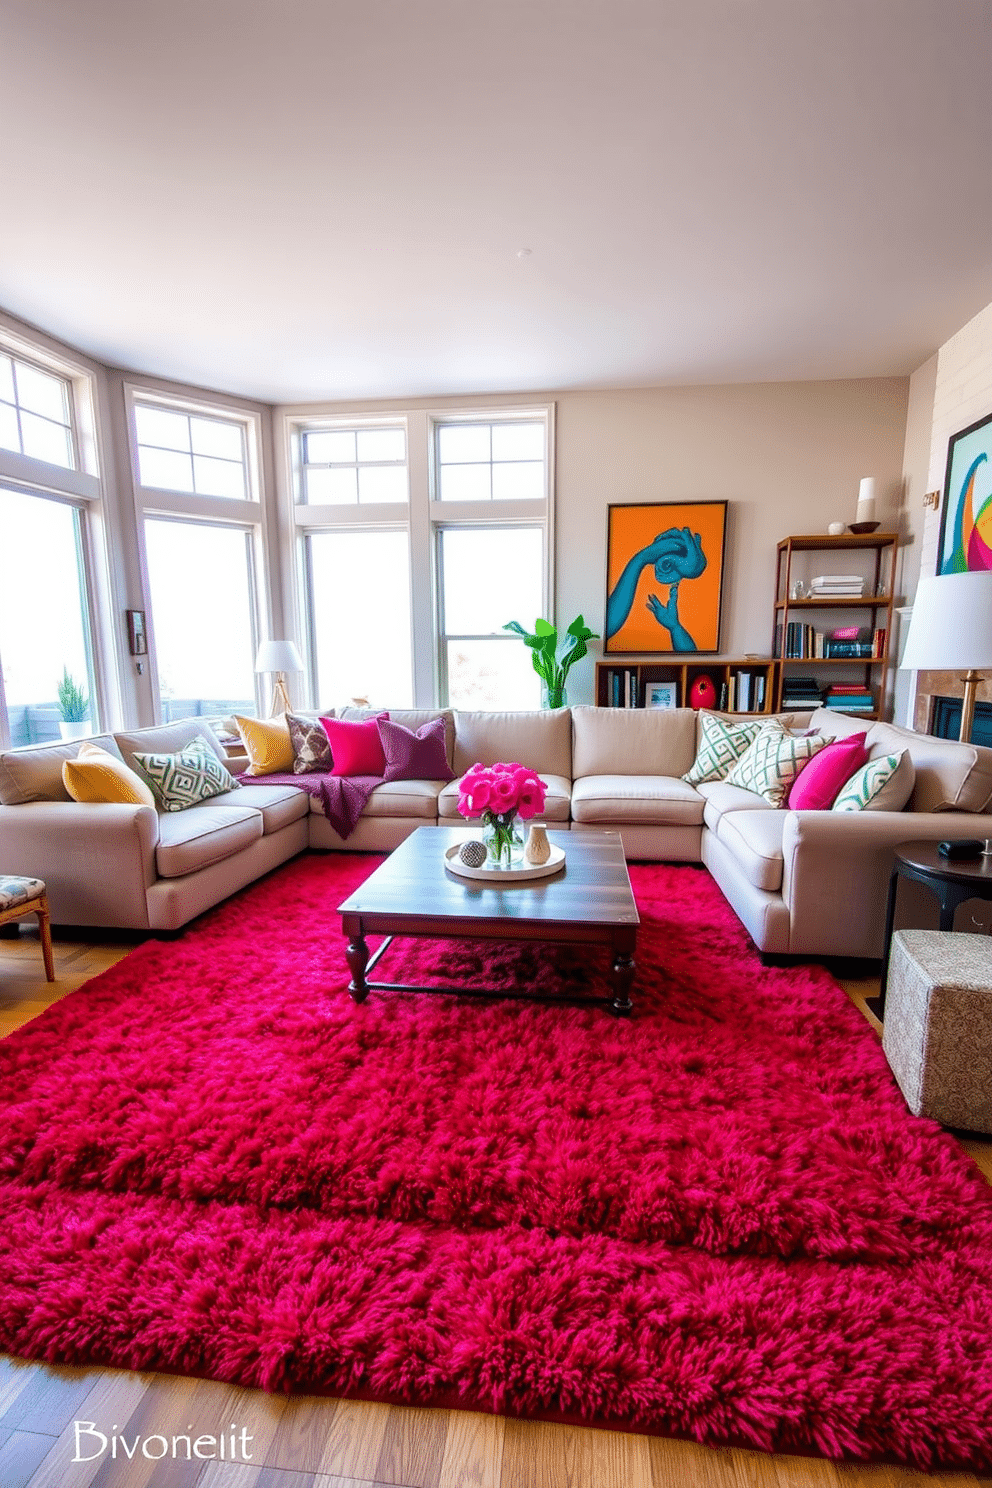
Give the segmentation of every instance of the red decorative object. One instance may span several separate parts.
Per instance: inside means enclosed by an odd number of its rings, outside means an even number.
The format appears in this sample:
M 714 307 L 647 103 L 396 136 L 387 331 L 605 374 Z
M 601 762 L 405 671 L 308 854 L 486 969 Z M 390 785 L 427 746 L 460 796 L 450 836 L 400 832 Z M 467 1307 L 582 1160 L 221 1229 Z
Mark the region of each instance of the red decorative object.
M 569 1419 L 706 1442 L 986 1472 L 992 1464 L 992 1195 L 972 1161 L 936 1123 L 910 1116 L 875 1035 L 822 966 L 767 969 L 714 882 L 698 868 L 630 864 L 639 913 L 636 1017 L 625 1022 L 594 1008 L 378 993 L 356 1008 L 334 909 L 378 863 L 365 854 L 300 857 L 237 895 L 167 943 L 150 941 L 0 1043 L 0 1351 L 54 1363 L 175 1372 L 248 1386 Z M 585 949 L 397 939 L 385 959 L 391 981 L 555 990 L 603 990 L 598 958 Z
M 716 706 L 717 698 L 716 688 L 712 679 L 708 674 L 702 674 L 695 678 L 690 688 L 689 697 L 690 706 L 694 709 L 707 708 L 712 708 Z

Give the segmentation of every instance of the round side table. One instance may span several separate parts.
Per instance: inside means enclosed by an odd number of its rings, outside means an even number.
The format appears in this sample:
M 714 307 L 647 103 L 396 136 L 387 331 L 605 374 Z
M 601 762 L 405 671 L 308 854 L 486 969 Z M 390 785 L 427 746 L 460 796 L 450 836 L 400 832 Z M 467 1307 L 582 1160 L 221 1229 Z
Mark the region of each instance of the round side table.
M 894 851 L 894 864 L 890 882 L 884 935 L 880 993 L 878 999 L 868 999 L 869 1005 L 881 1020 L 884 1013 L 887 979 L 899 879 L 901 877 L 923 884 L 937 896 L 940 907 L 939 930 L 944 931 L 953 929 L 955 911 L 960 904 L 970 899 L 992 900 L 992 856 L 981 856 L 969 859 L 950 859 L 939 853 L 937 841 L 911 841 L 897 846 Z

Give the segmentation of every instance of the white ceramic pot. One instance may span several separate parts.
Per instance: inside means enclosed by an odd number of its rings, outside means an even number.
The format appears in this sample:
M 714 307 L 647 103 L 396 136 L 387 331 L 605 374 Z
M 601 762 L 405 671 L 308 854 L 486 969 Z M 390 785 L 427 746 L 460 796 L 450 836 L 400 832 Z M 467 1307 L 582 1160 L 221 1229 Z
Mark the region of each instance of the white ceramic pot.
M 74 740 L 89 736 L 92 732 L 92 727 L 89 721 L 82 720 L 78 721 L 61 721 L 59 726 L 62 740 Z
M 551 852 L 551 848 L 547 836 L 546 826 L 542 824 L 532 824 L 529 829 L 524 852 L 524 860 L 528 865 L 538 866 L 548 861 Z

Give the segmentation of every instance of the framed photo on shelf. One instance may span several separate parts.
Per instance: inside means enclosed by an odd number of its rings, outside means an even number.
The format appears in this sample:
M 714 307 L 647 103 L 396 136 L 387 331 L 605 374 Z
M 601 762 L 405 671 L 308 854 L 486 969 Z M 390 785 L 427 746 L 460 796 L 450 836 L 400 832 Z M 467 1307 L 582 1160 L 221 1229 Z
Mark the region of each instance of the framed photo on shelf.
M 677 684 L 674 680 L 669 682 L 650 682 L 645 684 L 644 691 L 644 707 L 650 709 L 675 709 L 677 705 Z
M 940 575 L 980 570 L 992 570 L 992 413 L 954 435 L 949 440 L 946 466 L 936 573 Z
M 719 649 L 728 501 L 611 504 L 608 509 L 606 604 L 604 654 L 718 653 Z

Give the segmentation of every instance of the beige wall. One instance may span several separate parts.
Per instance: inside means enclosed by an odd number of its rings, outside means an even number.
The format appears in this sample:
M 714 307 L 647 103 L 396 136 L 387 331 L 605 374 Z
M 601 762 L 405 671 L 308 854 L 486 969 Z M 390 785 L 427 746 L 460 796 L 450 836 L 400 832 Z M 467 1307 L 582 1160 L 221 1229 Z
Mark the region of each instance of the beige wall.
M 871 379 L 557 394 L 557 620 L 566 624 L 580 611 L 594 630 L 602 631 L 604 618 L 607 508 L 610 503 L 726 499 L 730 505 L 721 651 L 725 655 L 770 654 L 776 543 L 789 534 L 825 532 L 830 520 L 853 521 L 860 477 L 875 476 L 882 526 L 890 530 L 899 517 L 909 384 L 907 379 Z M 570 701 L 593 701 L 593 667 L 586 660 L 569 677 Z

